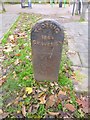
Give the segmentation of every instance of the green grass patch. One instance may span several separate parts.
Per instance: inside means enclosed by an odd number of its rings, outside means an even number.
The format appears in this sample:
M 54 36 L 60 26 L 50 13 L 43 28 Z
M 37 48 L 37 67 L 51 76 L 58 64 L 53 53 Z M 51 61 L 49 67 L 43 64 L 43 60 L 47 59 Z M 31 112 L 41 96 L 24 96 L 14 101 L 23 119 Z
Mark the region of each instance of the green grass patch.
M 25 90 L 21 92 L 22 89 L 28 87 L 30 87 L 34 89 L 37 88 L 36 93 L 36 95 L 39 88 L 42 87 L 46 85 L 50 86 L 50 82 L 45 82 L 45 84 L 44 85 L 40 85 L 39 83 L 35 81 L 33 72 L 32 59 L 31 50 L 31 46 L 30 35 L 32 26 L 39 20 L 41 19 L 41 16 L 32 14 L 21 14 L 15 23 L 8 32 L 7 32 L 2 40 L 2 43 L 3 47 L 7 44 L 5 43 L 9 43 L 8 38 L 10 35 L 17 36 L 15 40 L 16 40 L 15 46 L 11 49 L 13 50 L 9 52 L 4 52 L 5 57 L 6 55 L 6 60 L 3 61 L 3 65 L 4 69 L 10 68 L 6 74 L 6 81 L 3 85 L 2 88 L 5 93 L 4 92 L 3 99 L 4 103 L 3 108 L 7 113 L 8 111 L 13 119 L 13 113 L 17 113 L 17 111 L 20 111 L 20 113 L 23 113 L 19 110 L 21 110 L 23 104 L 26 108 L 26 112 L 34 103 L 34 107 L 37 105 L 38 105 L 38 100 L 35 98 L 33 98 L 33 94 L 31 95 L 26 94 L 25 91 Z M 66 53 L 68 49 L 67 47 L 67 43 L 65 42 L 63 48 L 62 58 L 60 66 L 59 76 L 58 81 L 59 87 L 63 88 L 63 87 L 67 86 L 70 90 L 70 101 L 76 108 L 77 106 L 75 96 L 73 90 L 73 85 L 71 80 L 70 79 L 66 74 L 67 74 L 66 69 L 68 70 L 68 71 L 69 77 L 72 73 L 70 67 L 72 63 L 70 61 L 67 57 Z M 41 118 L 45 117 L 47 110 L 44 104 L 39 104 L 39 106 L 36 113 L 34 109 L 34 113 L 30 113 L 28 112 L 27 111 L 26 117 L 31 118 Z M 17 101 L 19 101 L 16 108 L 15 107 L 12 102 L 12 101 L 8 99 L 12 97 L 11 96 L 17 97 L 19 95 L 20 100 Z M 25 37 L 21 36 L 18 37 L 18 35 L 13 32 L 16 30 L 19 29 L 19 33 L 21 33 L 25 32 L 24 36 Z M 48 95 L 52 94 L 52 89 L 56 89 L 55 87 L 49 88 L 51 87 L 48 87 L 47 94 Z M 62 104 L 57 105 L 56 111 L 57 110 L 63 110 Z M 6 107 L 7 104 L 11 102 L 12 103 L 10 106 Z M 26 96 L 25 98 L 22 96 Z M 67 68 L 68 67 L 68 69 Z

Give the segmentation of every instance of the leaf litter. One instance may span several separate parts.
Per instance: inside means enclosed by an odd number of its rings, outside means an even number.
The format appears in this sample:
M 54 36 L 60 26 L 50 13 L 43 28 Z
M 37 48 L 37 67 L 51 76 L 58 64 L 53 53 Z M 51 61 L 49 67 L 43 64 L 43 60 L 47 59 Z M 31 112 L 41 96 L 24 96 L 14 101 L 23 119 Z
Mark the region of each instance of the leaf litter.
M 64 86 L 63 87 L 59 86 L 57 82 L 49 82 L 51 83 L 45 82 L 45 84 L 35 82 L 34 85 L 30 86 L 25 86 L 21 89 L 22 90 L 17 92 L 17 97 L 11 102 L 5 106 L 3 107 L 6 109 L 0 109 L 0 118 L 2 113 L 2 117 L 5 118 L 9 116 L 17 116 L 22 114 L 22 117 L 30 117 L 35 115 L 39 116 L 37 114 L 40 106 L 43 105 L 43 107 L 41 107 L 41 113 L 45 113 L 44 117 L 45 116 L 48 116 L 49 118 L 52 116 L 56 118 L 69 118 L 70 116 L 70 115 L 74 117 L 74 115 L 77 110 L 81 110 L 81 112 L 84 116 L 84 114 L 89 112 L 88 109 L 88 98 L 84 97 L 86 96 L 80 97 L 75 99 L 77 100 L 71 103 L 69 102 L 74 100 L 70 100 L 71 98 L 70 94 L 70 90 L 68 87 Z M 7 43 L 4 45 L 3 50 L 2 49 L 4 55 L 5 55 L 8 60 L 13 58 L 16 57 L 15 61 L 13 61 L 14 66 L 18 66 L 23 62 L 21 59 L 22 55 L 20 52 L 20 50 L 24 50 L 24 48 L 28 46 L 28 34 L 30 34 L 30 26 L 28 26 L 28 22 L 30 22 L 31 27 L 35 23 L 31 23 L 30 21 L 35 15 L 32 14 L 30 19 L 29 20 L 29 15 L 25 14 L 26 15 L 21 15 L 21 18 L 18 23 L 17 26 L 14 31 L 13 34 L 10 34 L 7 39 Z M 66 63 L 64 70 L 63 68 L 63 72 L 65 72 L 67 77 L 70 78 L 70 77 L 75 79 L 75 74 L 72 69 L 72 75 L 69 74 L 69 71 L 71 68 L 70 69 Z M 17 109 L 19 107 L 18 111 L 11 114 L 8 111 L 7 113 L 7 108 L 9 109 L 10 106 L 16 106 Z M 7 80 L 7 76 L 6 78 L 1 77 L 0 80 L 0 87 L 1 85 L 2 87 Z M 30 50 L 27 56 L 25 58 L 31 62 L 31 52 Z M 27 82 L 30 78 L 28 75 L 24 75 L 26 76 L 23 76 L 23 80 Z M 18 44 L 20 39 L 24 39 L 25 42 L 21 45 L 18 47 Z M 18 72 L 16 71 L 11 72 L 14 74 L 14 79 L 18 76 Z M 77 96 L 75 92 L 73 93 L 74 97 Z M 70 51 L 69 50 L 70 54 L 75 54 Z M 17 46 L 19 49 L 19 51 L 15 50 L 17 49 Z M 59 109 L 61 109 L 60 105 L 62 105 L 62 110 Z M 37 17 L 37 20 L 41 18 L 39 17 Z M 22 25 L 24 23 L 25 23 L 23 26 L 22 28 Z M 35 21 L 36 23 L 36 20 Z M 34 82 L 34 79 L 33 80 Z M 84 98 L 86 99 L 83 99 Z

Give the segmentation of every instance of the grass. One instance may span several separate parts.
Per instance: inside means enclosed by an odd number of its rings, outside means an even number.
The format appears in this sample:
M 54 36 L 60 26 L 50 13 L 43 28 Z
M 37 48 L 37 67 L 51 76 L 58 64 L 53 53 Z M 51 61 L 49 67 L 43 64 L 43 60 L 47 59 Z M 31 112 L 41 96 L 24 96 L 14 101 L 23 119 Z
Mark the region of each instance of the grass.
M 85 19 L 81 17 L 80 18 L 79 22 L 85 22 Z
M 8 42 L 8 38 L 10 35 L 14 35 L 14 31 L 15 29 L 19 29 L 20 32 L 24 32 L 25 31 L 27 35 L 26 37 L 18 37 L 17 40 L 16 44 L 13 48 L 13 51 L 6 53 L 8 52 L 4 52 L 5 57 L 6 55 L 6 60 L 3 61 L 3 65 L 4 69 L 8 69 L 6 68 L 9 67 L 9 70 L 5 76 L 6 76 L 6 82 L 3 84 L 2 89 L 5 92 L 3 96 L 3 103 L 4 103 L 3 107 L 4 111 L 9 112 L 11 117 L 14 118 L 13 113 L 21 113 L 21 109 L 22 105 L 25 105 L 27 110 L 28 108 L 29 110 L 29 106 L 33 104 L 38 104 L 38 102 L 36 98 L 33 98 L 33 96 L 30 96 L 26 94 L 24 94 L 24 90 L 22 93 L 21 91 L 23 88 L 30 87 L 32 88 L 37 87 L 38 90 L 40 86 L 44 86 L 37 83 L 34 79 L 32 62 L 31 47 L 30 38 L 30 34 L 32 26 L 40 19 L 41 19 L 41 16 L 39 16 L 31 14 L 32 15 L 25 14 L 21 14 L 15 23 L 11 28 L 5 35 L 2 41 L 2 46 L 5 46 L 9 41 Z M 67 48 L 67 44 L 65 41 L 63 48 L 64 46 L 60 68 L 58 82 L 59 86 L 63 88 L 66 86 L 70 89 L 70 102 L 77 108 L 76 100 L 73 88 L 72 80 L 66 76 L 65 67 L 67 64 L 69 68 L 70 68 L 71 65 L 71 63 L 69 59 L 68 59 L 66 55 Z M 47 111 L 44 104 L 39 104 L 39 106 L 37 112 L 33 114 L 32 113 L 28 113 L 25 115 L 29 118 L 44 118 Z M 12 104 L 13 99 L 16 99 L 13 97 L 17 97 L 17 95 L 20 95 L 20 103 L 19 101 L 16 108 L 15 105 L 11 104 L 10 106 L 6 107 L 11 101 Z M 63 110 L 61 102 L 57 107 L 58 110 Z M 68 69 L 68 72 L 71 76 L 72 72 L 71 69 L 70 69 Z M 46 91 L 49 93 L 47 94 L 51 94 L 51 89 L 53 88 L 50 88 L 50 91 Z M 9 100 L 9 97 L 10 99 L 12 95 L 12 100 Z M 23 96 L 25 96 L 26 95 L 25 99 Z M 76 114 L 78 115 L 78 111 Z M 49 82 L 48 84 L 50 84 Z
M 0 14 L 5 13 L 7 11 L 0 10 Z

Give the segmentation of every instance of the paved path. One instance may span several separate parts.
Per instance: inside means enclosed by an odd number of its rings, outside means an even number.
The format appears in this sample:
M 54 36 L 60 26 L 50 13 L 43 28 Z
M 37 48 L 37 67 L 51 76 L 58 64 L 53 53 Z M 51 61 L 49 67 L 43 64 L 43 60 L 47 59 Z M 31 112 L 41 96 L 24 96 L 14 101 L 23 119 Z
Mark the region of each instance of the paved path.
M 2 23 L 2 28 L 0 28 L 0 37 L 2 37 L 5 32 L 9 29 L 14 22 L 18 16 L 19 13 L 31 13 L 42 14 L 44 18 L 51 18 L 55 19 L 61 23 L 63 25 L 68 37 L 68 45 L 69 49 L 68 56 L 72 62 L 73 63 L 73 67 L 75 70 L 76 71 L 80 72 L 81 77 L 82 75 L 84 76 L 82 80 L 76 84 L 74 84 L 75 90 L 80 91 L 87 91 L 88 87 L 88 33 L 87 29 L 88 25 L 87 22 L 82 23 L 78 22 L 74 22 L 80 18 L 77 16 L 71 16 L 71 9 L 68 5 L 67 8 L 59 8 L 58 5 L 54 5 L 53 9 L 50 5 L 39 5 L 37 4 L 32 6 L 34 7 L 31 9 L 28 8 L 22 9 L 20 5 L 7 5 L 5 6 L 7 11 L 8 12 L 2 15 L 0 13 L 0 19 L 4 20 L 3 21 L 3 24 L 0 20 L 0 27 Z
M 15 4 L 17 5 L 6 5 L 5 7 L 7 12 L 12 13 L 23 13 L 21 12 L 28 13 L 35 13 L 39 14 L 48 15 L 56 14 L 61 15 L 62 14 L 63 15 L 67 13 L 67 11 L 70 16 L 70 9 L 71 9 L 68 5 L 66 10 L 63 6 L 63 8 L 59 8 L 59 5 L 57 4 L 55 4 L 52 8 L 50 4 L 32 4 L 32 9 L 27 7 L 22 9 L 20 4 Z
M 87 91 L 88 89 L 88 68 L 89 70 L 88 65 L 88 23 L 86 22 L 81 23 L 79 22 L 71 22 L 73 23 L 68 23 L 64 24 L 64 26 L 66 30 L 66 32 L 68 36 L 68 45 L 69 49 L 68 56 L 72 62 L 73 63 L 73 67 L 76 71 L 80 72 L 80 76 L 82 76 L 82 80 L 77 83 L 79 84 L 75 85 L 75 89 L 78 91 Z
M 19 15 L 17 14 L 12 13 L 14 14 L 7 13 L 3 13 L 5 14 L 0 14 L 0 40 L 2 38 L 4 34 L 8 31 L 17 18 Z

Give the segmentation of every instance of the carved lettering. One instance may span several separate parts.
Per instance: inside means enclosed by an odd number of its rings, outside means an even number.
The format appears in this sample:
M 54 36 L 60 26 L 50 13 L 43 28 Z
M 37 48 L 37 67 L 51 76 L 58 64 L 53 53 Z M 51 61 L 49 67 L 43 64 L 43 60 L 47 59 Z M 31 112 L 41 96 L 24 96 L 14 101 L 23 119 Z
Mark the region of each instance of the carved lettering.
M 55 45 L 55 46 L 63 43 L 61 42 L 63 41 L 53 42 L 40 42 L 36 40 L 34 40 L 32 41 L 34 45 L 39 45 L 46 46 L 50 46 Z
M 42 28 L 45 28 L 45 24 L 41 24 Z
M 34 32 L 38 32 L 42 30 L 44 29 L 42 28 L 50 28 L 56 31 L 55 32 L 55 33 L 59 33 L 60 31 L 60 30 L 56 25 L 47 23 L 43 23 L 43 24 L 40 25 L 42 26 L 37 26 L 34 30 Z M 49 39 L 48 37 L 47 39 Z M 50 38 L 51 40 L 51 37 Z
M 55 37 L 51 36 L 42 35 L 42 39 L 45 40 L 53 40 L 54 38 Z
M 55 31 L 57 33 L 59 33 L 59 28 L 56 28 Z

